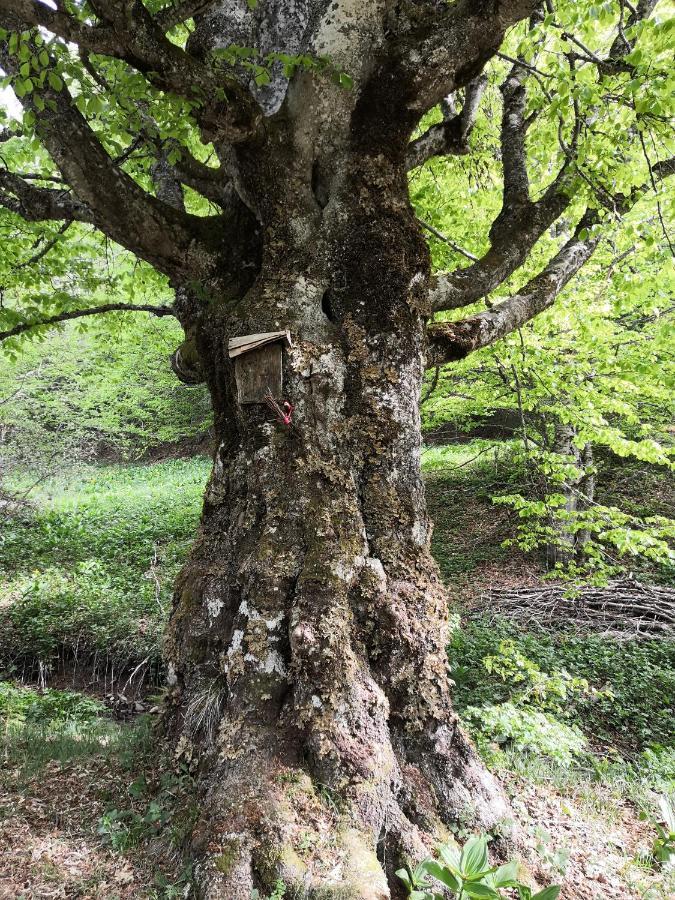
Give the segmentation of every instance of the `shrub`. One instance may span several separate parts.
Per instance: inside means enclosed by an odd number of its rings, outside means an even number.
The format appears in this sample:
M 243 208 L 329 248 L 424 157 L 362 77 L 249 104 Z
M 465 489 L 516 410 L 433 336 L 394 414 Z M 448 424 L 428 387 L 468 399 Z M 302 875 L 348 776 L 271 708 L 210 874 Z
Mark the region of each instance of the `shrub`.
M 564 724 L 552 715 L 542 711 L 519 707 L 509 702 L 496 705 L 479 707 L 469 707 L 464 710 L 463 716 L 473 734 L 485 748 L 487 742 L 493 742 L 500 747 L 508 744 L 514 750 L 534 753 L 549 757 L 562 764 L 568 765 L 574 756 L 583 752 L 586 747 L 586 739 L 576 726 Z

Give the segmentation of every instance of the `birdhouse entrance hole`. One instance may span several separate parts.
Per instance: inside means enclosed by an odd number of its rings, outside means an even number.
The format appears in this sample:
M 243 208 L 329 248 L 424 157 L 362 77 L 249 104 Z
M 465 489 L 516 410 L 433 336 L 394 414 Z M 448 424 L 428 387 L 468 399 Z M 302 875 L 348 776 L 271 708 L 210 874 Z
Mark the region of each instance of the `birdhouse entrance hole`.
M 235 377 L 237 388 L 237 397 L 239 404 L 265 404 L 268 394 L 279 398 L 283 395 L 282 351 L 283 345 L 292 346 L 289 331 L 279 331 L 242 336 L 231 339 L 228 344 L 229 357 L 235 359 Z

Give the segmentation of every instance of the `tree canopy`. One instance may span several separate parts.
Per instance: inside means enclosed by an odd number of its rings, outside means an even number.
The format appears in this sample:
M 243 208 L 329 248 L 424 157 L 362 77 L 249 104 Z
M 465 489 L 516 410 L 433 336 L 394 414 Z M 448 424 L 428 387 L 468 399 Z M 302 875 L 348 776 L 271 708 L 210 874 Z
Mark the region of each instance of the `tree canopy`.
M 145 303 L 143 284 L 158 296 L 162 291 L 148 267 L 120 258 L 120 269 L 144 277 L 105 279 L 103 262 L 111 239 L 173 282 L 204 282 L 215 258 L 231 252 L 233 264 L 246 264 L 242 240 L 253 240 L 241 221 L 250 215 L 237 191 L 236 171 L 228 167 L 221 146 L 256 139 L 287 80 L 301 75 L 338 80 L 346 91 L 358 89 L 348 68 L 349 54 L 292 53 L 233 43 L 207 49 L 191 38 L 196 17 L 214 3 L 46 3 L 5 0 L 0 5 L 1 65 L 24 111 L 19 121 L 4 115 L 0 192 L 5 236 L 14 238 L 3 259 L 3 338 L 35 330 L 36 323 L 127 304 L 166 315 L 171 304 Z M 506 33 L 483 35 L 493 5 L 414 3 L 393 37 L 397 63 L 416 85 L 415 116 L 429 112 L 409 150 L 413 197 L 422 219 L 434 205 L 435 180 L 453 155 L 459 158 L 447 187 L 465 194 L 474 209 L 468 222 L 464 204 L 446 204 L 446 214 L 434 214 L 448 240 L 434 246 L 439 271 L 430 296 L 434 312 L 464 309 L 430 330 L 435 362 L 453 361 L 516 330 L 550 305 L 603 241 L 611 240 L 625 216 L 638 204 L 627 228 L 634 241 L 662 241 L 671 204 L 662 179 L 672 172 L 672 3 L 610 1 L 596 4 L 511 2 L 499 4 L 498 27 Z M 468 21 L 472 39 L 465 41 L 466 66 L 486 64 L 483 72 L 454 91 L 451 74 L 459 61 L 442 56 L 452 33 Z M 246 15 L 265 19 L 265 4 L 249 3 Z M 491 296 L 501 302 L 479 312 L 471 306 Z

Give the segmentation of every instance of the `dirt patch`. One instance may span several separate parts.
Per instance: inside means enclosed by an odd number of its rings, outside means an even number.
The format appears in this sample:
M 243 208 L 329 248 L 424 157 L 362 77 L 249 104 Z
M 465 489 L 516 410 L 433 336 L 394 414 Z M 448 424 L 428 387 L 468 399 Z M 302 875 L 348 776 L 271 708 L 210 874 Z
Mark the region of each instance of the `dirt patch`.
M 559 900 L 646 900 L 667 900 L 672 897 L 675 881 L 668 874 L 637 863 L 641 853 L 649 848 L 655 835 L 648 824 L 640 820 L 637 812 L 631 804 L 617 799 L 592 813 L 582 798 L 565 796 L 550 787 L 532 784 L 515 775 L 503 776 L 528 852 L 528 862 L 534 868 L 545 872 L 549 882 L 564 885 Z
M 130 859 L 108 850 L 96 833 L 97 823 L 108 807 L 110 798 L 119 796 L 126 783 L 116 767 L 105 759 L 87 759 L 63 765 L 57 762 L 49 763 L 41 773 L 24 782 L 18 770 L 4 771 L 0 783 L 0 899 L 46 900 L 50 898 L 130 898 L 143 896 L 148 873 Z

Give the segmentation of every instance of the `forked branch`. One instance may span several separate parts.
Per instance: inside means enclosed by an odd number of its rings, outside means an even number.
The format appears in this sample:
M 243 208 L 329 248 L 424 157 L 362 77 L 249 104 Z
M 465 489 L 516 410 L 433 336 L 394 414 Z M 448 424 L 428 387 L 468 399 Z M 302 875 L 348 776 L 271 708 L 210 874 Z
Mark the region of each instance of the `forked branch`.
M 553 258 L 542 272 L 525 285 L 522 290 L 490 309 L 457 322 L 441 322 L 431 324 L 428 329 L 429 345 L 429 365 L 438 365 L 462 359 L 472 352 L 487 346 L 515 331 L 551 306 L 563 288 L 591 256 L 599 243 L 599 236 L 586 236 L 594 218 L 594 213 L 588 213 L 582 219 L 573 236 Z

